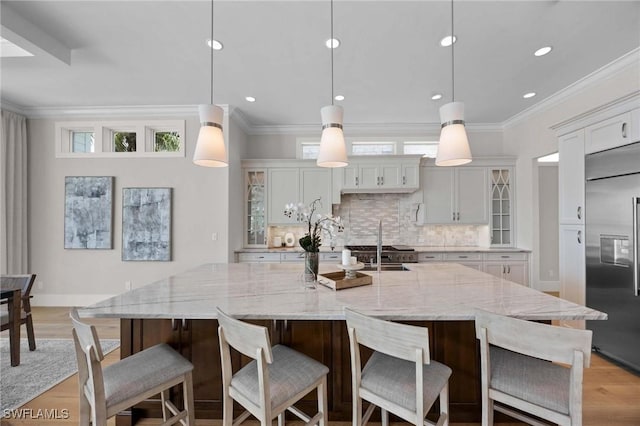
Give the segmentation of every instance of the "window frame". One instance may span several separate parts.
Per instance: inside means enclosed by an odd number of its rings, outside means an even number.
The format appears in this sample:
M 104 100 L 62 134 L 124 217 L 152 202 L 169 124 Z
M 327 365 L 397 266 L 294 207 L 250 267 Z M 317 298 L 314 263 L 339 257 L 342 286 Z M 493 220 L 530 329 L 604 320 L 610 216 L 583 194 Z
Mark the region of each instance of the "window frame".
M 130 121 L 89 121 L 55 122 L 56 158 L 152 158 L 185 157 L 186 148 L 185 127 L 185 120 L 134 120 Z M 177 132 L 181 142 L 179 151 L 167 152 L 155 152 L 155 135 L 157 131 L 166 132 Z M 113 144 L 113 132 L 136 132 L 136 152 L 115 152 Z M 73 142 L 72 138 L 73 132 L 94 132 L 94 152 L 73 152 Z

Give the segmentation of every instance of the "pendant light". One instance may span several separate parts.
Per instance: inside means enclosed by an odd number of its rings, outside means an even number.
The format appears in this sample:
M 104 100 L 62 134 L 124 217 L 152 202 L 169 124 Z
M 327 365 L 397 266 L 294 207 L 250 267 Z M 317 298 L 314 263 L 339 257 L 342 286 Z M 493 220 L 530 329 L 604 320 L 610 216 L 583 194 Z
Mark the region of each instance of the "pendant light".
M 213 48 L 210 48 L 210 103 L 199 105 L 200 128 L 194 154 L 193 161 L 196 165 L 208 167 L 227 167 L 228 165 L 222 125 L 223 121 L 224 112 L 222 108 L 213 104 L 214 86 Z M 211 0 L 211 43 L 213 44 L 214 9 L 213 0 Z
M 452 93 L 452 102 L 443 105 L 440 109 L 441 132 L 435 164 L 438 166 L 454 166 L 466 164 L 471 162 L 472 158 L 465 127 L 464 114 L 464 103 L 455 101 L 454 55 L 454 50 L 455 42 L 452 42 L 451 47 Z M 452 41 L 455 40 L 454 23 L 453 0 L 451 0 L 451 33 Z
M 320 146 L 317 161 L 317 165 L 321 167 L 329 167 L 333 168 L 340 167 L 344 167 L 348 165 L 343 129 L 343 107 L 334 105 L 333 52 L 335 48 L 333 33 L 333 0 L 331 0 L 331 35 L 330 39 L 331 61 L 331 105 L 321 108 L 322 132 Z

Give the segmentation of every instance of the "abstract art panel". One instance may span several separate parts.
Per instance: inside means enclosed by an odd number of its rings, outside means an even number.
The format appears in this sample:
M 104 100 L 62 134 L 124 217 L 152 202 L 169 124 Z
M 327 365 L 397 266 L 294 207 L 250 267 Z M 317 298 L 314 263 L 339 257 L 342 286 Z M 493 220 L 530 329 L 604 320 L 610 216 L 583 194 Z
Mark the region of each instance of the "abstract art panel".
M 65 204 L 64 249 L 112 249 L 113 177 L 102 177 L 88 176 L 86 177 L 65 177 Z
M 172 192 L 171 188 L 123 188 L 123 203 L 122 224 L 123 228 L 122 249 L 122 261 L 171 261 L 171 198 Z

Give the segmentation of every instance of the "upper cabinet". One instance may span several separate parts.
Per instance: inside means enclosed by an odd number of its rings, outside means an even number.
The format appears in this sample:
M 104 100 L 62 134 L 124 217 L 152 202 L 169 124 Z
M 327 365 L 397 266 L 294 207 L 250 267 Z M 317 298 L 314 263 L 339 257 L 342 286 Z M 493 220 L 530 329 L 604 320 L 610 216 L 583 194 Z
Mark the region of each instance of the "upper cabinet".
M 487 172 L 486 167 L 455 167 L 451 168 L 433 167 L 425 167 L 423 171 L 422 187 L 424 192 L 425 210 L 425 223 L 430 224 L 489 224 L 489 208 Z
M 491 232 L 490 237 L 492 246 L 513 246 L 514 216 L 514 207 L 513 186 L 514 174 L 512 168 L 488 168 L 490 182 L 491 216 Z
M 247 169 L 245 173 L 245 230 L 246 240 L 245 244 L 248 246 L 263 246 L 266 242 L 266 221 L 265 217 L 266 209 L 266 187 L 265 170 L 257 169 Z
M 385 156 L 356 157 L 350 157 L 350 166 L 335 169 L 334 177 L 341 193 L 349 193 L 366 192 L 370 193 L 399 192 L 413 192 L 419 189 L 419 169 L 421 156 L 402 156 L 402 158 Z
M 585 166 L 584 161 L 585 151 L 584 130 L 579 130 L 563 136 L 559 138 L 559 223 L 562 224 L 584 224 L 585 179 Z
M 617 147 L 639 141 L 635 133 L 640 132 L 638 128 L 638 116 L 640 113 L 640 109 L 632 111 L 615 116 L 592 125 L 585 128 L 585 153 L 587 154 Z
M 290 218 L 284 215 L 285 204 L 303 202 L 306 206 L 317 199 L 321 199 L 321 209 L 317 213 L 331 213 L 331 169 L 312 167 L 307 168 L 299 167 L 288 167 L 284 168 L 268 168 L 267 192 L 268 212 L 267 220 L 269 224 L 282 225 L 298 223 L 295 217 Z

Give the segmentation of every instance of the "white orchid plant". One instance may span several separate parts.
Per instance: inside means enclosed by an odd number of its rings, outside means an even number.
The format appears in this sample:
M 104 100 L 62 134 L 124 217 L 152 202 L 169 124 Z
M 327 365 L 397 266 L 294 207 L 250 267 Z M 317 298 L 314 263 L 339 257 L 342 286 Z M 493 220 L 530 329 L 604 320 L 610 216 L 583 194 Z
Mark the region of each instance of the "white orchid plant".
M 297 203 L 290 203 L 285 206 L 284 215 L 290 218 L 295 217 L 296 221 L 301 222 L 306 222 L 308 226 L 308 230 L 305 236 L 299 239 L 300 246 L 307 252 L 318 252 L 321 244 L 321 236 L 322 232 L 327 233 L 332 242 L 336 232 L 342 232 L 344 227 L 341 221 L 340 217 L 334 217 L 331 215 L 316 213 L 317 209 L 322 206 L 320 197 L 307 206 L 301 202 Z

